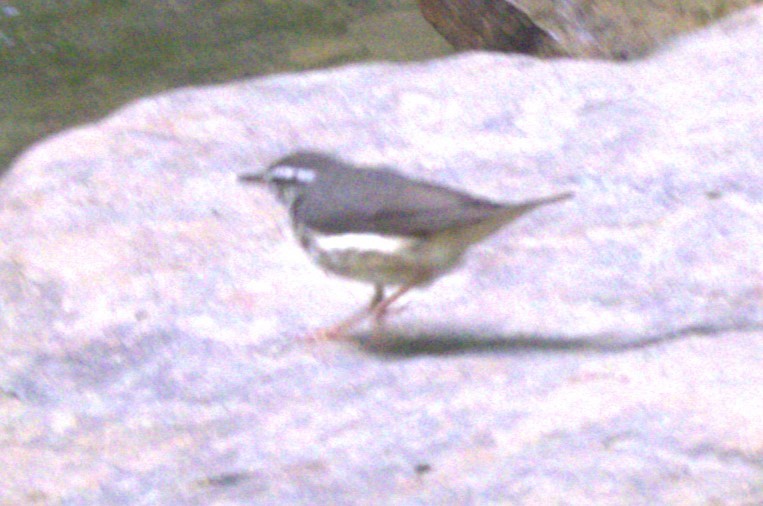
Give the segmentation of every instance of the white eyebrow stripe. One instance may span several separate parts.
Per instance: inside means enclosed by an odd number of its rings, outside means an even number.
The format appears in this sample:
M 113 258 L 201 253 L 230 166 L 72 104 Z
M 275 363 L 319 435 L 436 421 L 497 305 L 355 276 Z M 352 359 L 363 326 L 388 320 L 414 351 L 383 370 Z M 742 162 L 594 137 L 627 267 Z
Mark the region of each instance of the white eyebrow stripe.
M 314 170 L 302 167 L 297 167 L 285 165 L 277 166 L 272 170 L 272 174 L 275 178 L 294 181 L 301 183 L 309 183 L 315 180 L 316 175 Z

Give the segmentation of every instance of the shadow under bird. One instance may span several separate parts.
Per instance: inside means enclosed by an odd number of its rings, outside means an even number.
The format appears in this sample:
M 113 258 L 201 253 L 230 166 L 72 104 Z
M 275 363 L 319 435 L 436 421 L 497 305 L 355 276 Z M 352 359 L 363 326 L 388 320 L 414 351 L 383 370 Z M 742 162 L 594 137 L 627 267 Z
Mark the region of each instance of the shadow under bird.
M 378 325 L 391 304 L 413 287 L 426 285 L 458 265 L 463 255 L 468 248 L 533 209 L 573 197 L 570 192 L 520 203 L 497 203 L 442 186 L 410 178 L 386 167 L 358 167 L 328 155 L 315 152 L 298 152 L 275 161 L 264 172 L 238 175 L 241 182 L 267 185 L 288 209 L 296 238 L 314 261 L 324 269 L 342 276 L 374 284 L 375 290 L 370 306 L 329 328 L 320 330 L 315 337 L 337 338 L 370 314 Z M 389 298 L 384 296 L 385 285 L 399 287 Z

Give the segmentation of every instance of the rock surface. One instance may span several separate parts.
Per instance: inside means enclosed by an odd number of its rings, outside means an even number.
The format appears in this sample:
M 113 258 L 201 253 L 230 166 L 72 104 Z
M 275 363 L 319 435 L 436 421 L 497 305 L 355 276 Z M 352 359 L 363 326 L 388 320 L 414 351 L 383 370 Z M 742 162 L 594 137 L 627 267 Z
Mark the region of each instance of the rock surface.
M 184 90 L 140 100 L 100 122 L 57 135 L 29 150 L 0 182 L 0 483 L 1 504 L 760 504 L 763 500 L 763 184 L 759 169 L 763 160 L 763 9 L 757 7 L 678 42 L 646 61 L 628 64 L 555 61 L 475 53 L 426 63 L 362 65 Z M 576 191 L 575 200 L 540 210 L 474 248 L 463 268 L 411 296 L 376 342 L 362 327 L 345 343 L 309 343 L 297 337 L 340 318 L 368 300 L 369 287 L 326 276 L 308 261 L 289 234 L 285 213 L 266 192 L 236 184 L 235 173 L 251 170 L 299 147 L 328 151 L 358 162 L 391 164 L 403 171 L 498 199 L 519 200 L 565 190 Z

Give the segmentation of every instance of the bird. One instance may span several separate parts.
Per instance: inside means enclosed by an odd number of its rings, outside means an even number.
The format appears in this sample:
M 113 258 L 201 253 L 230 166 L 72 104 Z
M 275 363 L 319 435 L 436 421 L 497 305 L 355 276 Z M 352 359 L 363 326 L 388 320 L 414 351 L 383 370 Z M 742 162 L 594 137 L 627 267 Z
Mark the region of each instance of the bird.
M 518 203 L 499 203 L 445 186 L 411 178 L 388 166 L 358 166 L 332 155 L 315 151 L 298 151 L 277 160 L 259 172 L 238 174 L 238 180 L 245 184 L 265 185 L 287 209 L 295 237 L 313 261 L 326 271 L 374 285 L 374 293 L 369 305 L 336 324 L 312 334 L 315 339 L 338 339 L 364 319 L 372 315 L 375 327 L 381 324 L 390 305 L 414 287 L 424 287 L 459 265 L 468 248 L 525 214 L 539 207 L 563 201 L 572 197 L 572 191 Z M 396 291 L 385 298 L 385 287 L 397 287 Z

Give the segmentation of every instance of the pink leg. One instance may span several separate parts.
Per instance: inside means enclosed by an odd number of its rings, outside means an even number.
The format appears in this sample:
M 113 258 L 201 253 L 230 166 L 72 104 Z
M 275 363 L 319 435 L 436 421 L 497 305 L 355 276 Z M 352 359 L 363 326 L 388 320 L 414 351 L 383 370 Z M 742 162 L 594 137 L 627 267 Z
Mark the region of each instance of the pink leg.
M 387 313 L 390 306 L 412 288 L 416 285 L 414 284 L 402 285 L 396 292 L 385 299 L 381 300 L 371 308 L 371 314 L 373 318 L 374 326 L 374 333 L 376 334 L 383 326 L 383 321 Z
M 357 325 L 374 312 L 374 310 L 384 302 L 384 289 L 382 285 L 375 285 L 374 295 L 369 306 L 358 310 L 347 318 L 329 327 L 319 329 L 307 335 L 306 339 L 313 341 L 338 340 L 344 337 L 347 332 Z

